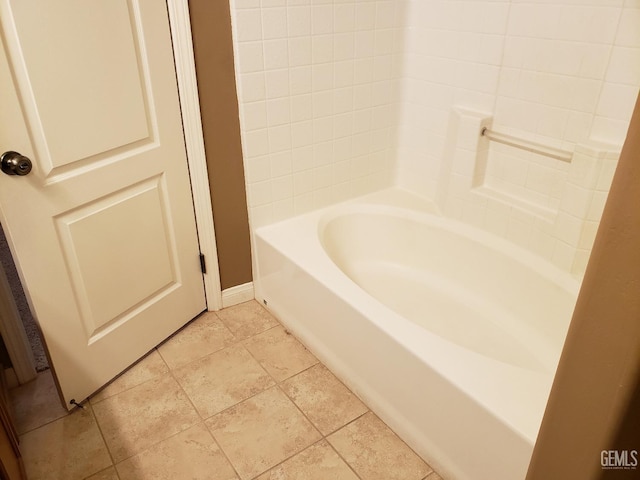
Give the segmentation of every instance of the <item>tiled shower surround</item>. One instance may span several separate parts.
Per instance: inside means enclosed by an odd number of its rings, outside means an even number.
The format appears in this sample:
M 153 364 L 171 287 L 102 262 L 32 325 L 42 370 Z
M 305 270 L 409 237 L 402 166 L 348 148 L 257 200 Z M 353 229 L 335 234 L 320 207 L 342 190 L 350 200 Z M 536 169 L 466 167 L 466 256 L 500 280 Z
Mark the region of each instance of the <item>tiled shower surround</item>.
M 444 214 L 469 222 L 517 242 L 577 274 L 583 271 L 613 172 L 640 84 L 640 0 L 231 0 L 242 134 L 251 224 L 256 227 L 393 184 L 437 201 Z M 493 129 L 577 153 L 571 164 L 530 154 L 492 142 L 471 141 L 484 151 L 468 151 L 469 143 L 458 145 L 457 118 L 462 110 L 487 120 Z M 475 180 L 464 189 L 489 188 L 498 193 L 489 199 L 460 194 L 461 155 L 481 162 L 464 166 Z M 575 178 L 584 162 L 580 155 L 595 158 L 587 190 Z
M 400 70 L 394 52 L 400 51 L 402 4 L 392 1 L 335 3 L 331 1 L 233 0 L 232 10 L 243 145 L 251 221 L 254 227 L 262 225 L 391 184 L 393 175 L 394 137 L 398 106 L 397 79 Z

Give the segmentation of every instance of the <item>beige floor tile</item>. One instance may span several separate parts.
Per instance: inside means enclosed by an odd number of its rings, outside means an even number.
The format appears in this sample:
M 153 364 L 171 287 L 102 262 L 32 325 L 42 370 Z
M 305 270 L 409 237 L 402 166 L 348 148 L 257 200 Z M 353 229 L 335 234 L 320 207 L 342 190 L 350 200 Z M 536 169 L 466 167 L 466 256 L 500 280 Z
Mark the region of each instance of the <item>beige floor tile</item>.
M 16 427 L 19 434 L 25 433 L 52 421 L 67 415 L 68 411 L 62 406 L 50 369 L 39 373 L 35 379 L 28 383 L 11 390 L 10 395 L 14 410 Z
M 234 335 L 239 340 L 244 339 L 262 332 L 278 324 L 277 320 L 264 308 L 256 300 L 252 300 L 215 312 L 218 316 Z
M 156 350 L 152 351 L 91 398 L 91 402 L 94 404 L 101 401 L 167 373 L 169 369 L 159 354 Z
M 81 480 L 108 467 L 112 463 L 106 447 L 95 420 L 89 408 L 82 410 L 77 410 L 71 414 L 39 428 L 31 431 L 20 437 L 20 448 L 24 461 L 28 480 Z
M 243 480 L 251 479 L 314 443 L 321 438 L 320 434 L 287 397 L 276 386 L 210 418 L 206 423 L 215 438 Z
M 120 480 L 116 471 L 114 467 L 109 467 L 109 468 L 87 478 L 86 480 Z
M 174 375 L 197 409 L 202 418 L 207 418 L 239 402 L 268 388 L 274 384 L 272 379 L 242 345 L 235 345 L 209 355 L 174 371 Z
M 444 480 L 435 472 L 433 472 L 427 476 L 424 480 Z
M 367 407 L 322 364 L 318 364 L 282 383 L 281 387 L 320 431 L 326 436 L 368 411 Z
M 167 374 L 102 401 L 94 405 L 95 414 L 114 461 L 118 462 L 142 451 L 150 446 L 186 429 L 200 421 L 197 413 L 180 387 L 171 375 Z
M 197 480 L 234 480 L 239 478 L 203 423 L 197 425 L 151 447 L 147 450 L 116 465 L 121 480 L 178 480 L 182 479 Z
M 326 441 L 322 440 L 267 472 L 256 478 L 256 480 L 333 480 L 358 480 L 358 478 L 348 466 L 336 453 Z
M 255 336 L 250 338 L 244 342 L 245 346 L 261 364 L 274 378 L 278 382 L 288 378 L 304 370 L 309 367 L 318 363 L 318 360 L 294 337 L 286 332 L 282 326 L 277 326 Z
M 422 460 L 374 414 L 369 412 L 327 438 L 331 444 L 363 480 L 421 480 L 431 471 L 430 467 Z
M 223 348 L 235 342 L 235 337 L 221 321 L 214 312 L 207 312 L 193 321 L 183 329 L 157 348 L 169 367 L 175 369 Z

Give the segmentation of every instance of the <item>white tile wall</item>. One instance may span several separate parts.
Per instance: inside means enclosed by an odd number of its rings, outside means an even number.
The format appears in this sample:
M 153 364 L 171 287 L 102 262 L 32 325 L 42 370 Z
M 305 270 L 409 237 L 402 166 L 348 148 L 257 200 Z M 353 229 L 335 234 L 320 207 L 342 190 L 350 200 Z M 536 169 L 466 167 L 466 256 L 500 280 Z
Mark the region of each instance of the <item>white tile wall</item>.
M 231 0 L 233 29 L 242 135 L 250 218 L 253 227 L 270 223 L 308 210 L 389 185 L 392 179 L 399 69 L 398 54 L 402 49 L 403 2 L 386 0 Z
M 561 265 L 579 272 L 584 267 L 599 215 L 591 215 L 588 227 L 574 220 L 581 217 L 589 202 L 598 197 L 594 210 L 601 212 L 603 192 L 575 188 L 571 181 L 575 166 L 494 143 L 483 146 L 481 153 L 469 148 L 470 137 L 457 136 L 468 144 L 447 147 L 447 132 L 465 127 L 450 114 L 455 107 L 481 112 L 480 117 L 491 117 L 494 129 L 571 151 L 579 144 L 608 143 L 604 150 L 616 150 L 622 144 L 640 84 L 640 3 L 636 0 L 484 0 L 470 1 L 408 0 L 400 95 L 401 104 L 396 162 L 398 184 L 439 201 L 448 214 L 483 227 L 526 246 Z M 471 187 L 491 188 L 493 198 L 465 197 Z
M 514 2 L 511 6 L 508 26 L 505 38 L 505 52 L 495 110 L 496 125 L 517 129 L 543 140 L 568 146 L 591 139 L 597 139 L 613 143 L 622 143 L 640 82 L 640 51 L 632 36 L 640 30 L 640 17 L 634 18 L 639 8 L 624 8 L 622 1 L 612 2 Z M 529 19 L 548 19 L 540 22 Z
M 400 132 L 398 136 L 397 181 L 402 185 L 430 196 L 436 196 L 439 185 L 437 181 L 443 158 L 442 145 L 451 107 L 458 106 L 493 114 L 495 127 L 561 147 L 572 148 L 577 143 L 596 140 L 619 144 L 623 142 L 631 112 L 640 84 L 640 8 L 636 0 L 503 0 L 407 0 L 401 96 Z M 415 137 L 423 138 L 422 145 Z M 496 156 L 507 154 L 497 151 Z
M 393 183 L 446 203 L 446 212 L 513 239 L 562 265 L 584 263 L 607 192 L 575 183 L 575 179 L 596 175 L 576 156 L 571 166 L 496 144 L 482 144 L 480 153 L 466 145 L 450 146 L 454 106 L 493 117 L 493 128 L 571 151 L 579 144 L 603 142 L 617 146 L 622 144 L 640 84 L 640 2 L 636 0 L 231 0 L 242 134 L 251 224 L 255 227 Z M 480 185 L 491 188 L 497 196 L 471 202 L 454 195 Z M 580 230 L 569 216 L 580 218 L 587 208 L 586 222 Z M 558 212 L 563 212 L 561 226 L 553 226 Z M 518 213 L 529 210 L 533 217 Z

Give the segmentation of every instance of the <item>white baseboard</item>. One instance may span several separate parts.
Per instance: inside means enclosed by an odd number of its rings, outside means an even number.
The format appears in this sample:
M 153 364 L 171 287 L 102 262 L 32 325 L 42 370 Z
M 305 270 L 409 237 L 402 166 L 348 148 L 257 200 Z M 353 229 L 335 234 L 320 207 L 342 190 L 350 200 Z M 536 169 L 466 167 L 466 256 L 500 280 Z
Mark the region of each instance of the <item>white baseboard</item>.
M 249 282 L 244 284 L 228 288 L 222 291 L 222 307 L 224 308 L 251 300 L 255 298 L 253 282 Z

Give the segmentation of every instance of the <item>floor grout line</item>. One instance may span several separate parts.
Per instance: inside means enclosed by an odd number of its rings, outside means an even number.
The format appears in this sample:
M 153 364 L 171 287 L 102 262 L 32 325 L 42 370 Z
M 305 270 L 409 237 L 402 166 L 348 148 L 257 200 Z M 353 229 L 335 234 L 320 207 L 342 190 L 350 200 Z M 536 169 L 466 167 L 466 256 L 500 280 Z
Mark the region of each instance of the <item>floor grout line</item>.
M 363 480 L 354 468 L 334 446 L 329 440 L 330 436 L 350 425 L 369 413 L 374 415 L 405 445 L 432 470 L 421 480 L 428 480 L 437 476 L 437 472 L 425 461 L 382 420 L 378 417 L 360 397 L 343 382 L 285 326 L 258 302 L 259 307 L 276 323 L 240 339 L 231 329 L 227 322 L 215 312 L 205 312 L 189 322 L 177 332 L 153 349 L 123 373 L 127 372 L 156 351 L 167 370 L 94 403 L 90 396 L 85 402 L 97 427 L 112 464 L 99 472 L 95 472 L 84 479 L 113 468 L 117 478 L 121 479 L 116 466 L 136 456 L 146 452 L 158 445 L 198 425 L 202 425 L 238 479 L 242 479 L 236 467 L 207 424 L 207 420 L 275 388 L 296 410 L 320 437 L 300 450 L 296 451 L 272 466 L 252 477 L 253 480 L 278 467 L 310 448 L 323 442 L 328 446 L 359 480 Z M 147 446 L 141 451 L 122 459 L 116 463 L 94 410 L 96 405 L 166 376 L 178 385 L 179 390 L 187 399 L 188 403 L 198 417 L 197 422 Z M 176 373 L 179 370 L 232 347 L 244 350 L 266 375 L 272 384 L 253 394 L 211 415 L 205 417 L 198 409 L 194 401 L 177 378 Z M 284 384 L 312 369 L 320 366 L 328 371 L 343 388 L 363 404 L 365 411 L 324 435 L 320 429 L 285 390 Z M 232 337 L 229 343 L 224 342 L 221 347 L 175 368 L 171 368 L 158 348 L 189 327 L 195 320 L 203 318 L 206 314 L 212 314 L 212 321 L 218 321 Z M 268 370 L 263 363 L 246 345 L 254 338 L 280 327 L 308 352 L 315 359 L 314 363 L 278 381 Z M 61 417 L 51 420 L 20 435 L 24 435 L 64 418 L 74 412 L 68 412 Z
M 320 364 L 324 366 L 318 358 L 310 352 L 317 362 L 279 381 L 268 371 L 260 360 L 249 350 L 245 344 L 254 338 L 276 328 L 281 327 L 287 335 L 290 335 L 308 351 L 309 351 L 289 330 L 276 319 L 277 324 L 263 330 L 238 341 L 234 344 L 228 345 L 217 351 L 220 351 L 231 346 L 240 345 L 272 380 L 274 384 L 253 395 L 242 400 L 204 419 L 203 422 L 206 420 L 222 413 L 273 388 L 277 388 L 287 399 L 313 428 L 320 436 L 318 440 L 307 446 L 301 450 L 293 453 L 278 463 L 261 472 L 253 477 L 254 480 L 265 473 L 271 471 L 302 452 L 323 441 L 327 443 L 334 452 L 335 449 L 328 440 L 326 435 L 321 432 L 315 424 L 283 389 L 281 385 L 285 382 Z M 234 465 L 222 447 L 217 441 L 213 432 L 207 427 L 216 442 L 235 471 L 239 478 L 241 478 Z M 353 471 L 352 466 L 339 455 L 337 456 Z M 340 427 L 329 433 L 329 435 L 342 428 Z M 224 321 L 220 319 L 225 326 L 230 330 Z M 352 420 L 354 421 L 365 413 Z M 211 352 L 209 355 L 217 352 Z M 186 366 L 186 364 L 178 368 Z M 170 368 L 170 372 L 174 371 Z M 352 422 L 348 422 L 344 426 Z M 357 478 L 361 478 L 356 474 Z M 192 363 L 198 360 L 194 360 Z M 367 412 L 369 411 L 367 406 Z M 206 356 L 200 357 L 205 358 Z
M 233 463 L 229 457 L 227 453 L 222 447 L 222 446 L 215 437 L 215 436 L 209 427 L 207 426 L 205 421 L 203 419 L 203 424 L 205 428 L 211 437 L 221 453 L 224 457 L 233 470 L 237 478 L 238 479 L 242 479 L 236 467 Z

